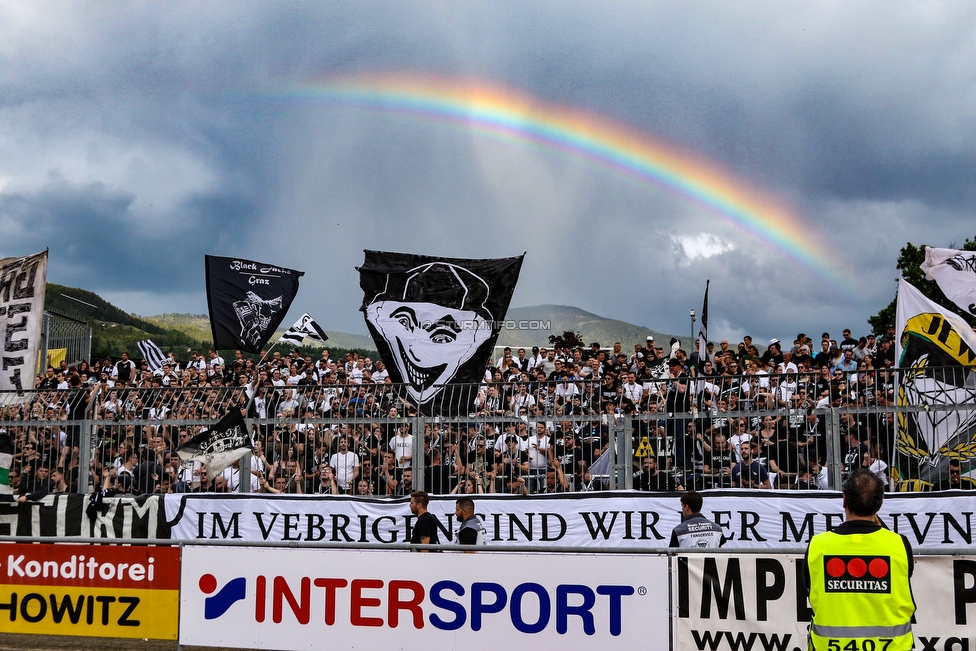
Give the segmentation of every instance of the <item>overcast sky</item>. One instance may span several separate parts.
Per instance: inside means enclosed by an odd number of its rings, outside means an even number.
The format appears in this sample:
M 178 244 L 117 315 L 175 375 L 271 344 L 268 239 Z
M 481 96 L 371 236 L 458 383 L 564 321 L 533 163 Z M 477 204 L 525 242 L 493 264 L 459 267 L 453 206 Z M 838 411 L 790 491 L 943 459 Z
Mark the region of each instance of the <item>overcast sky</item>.
M 356 267 L 366 248 L 471 258 L 527 254 L 513 305 L 564 304 L 667 332 L 688 332 L 688 309 L 700 310 L 705 280 L 711 278 L 710 329 L 715 338 L 752 334 L 757 340 L 852 327 L 855 334 L 867 333 L 866 319 L 894 298 L 897 250 L 908 241 L 945 247 L 976 235 L 976 3 L 481 2 L 0 3 L 0 255 L 12 257 L 50 248 L 49 281 L 95 291 L 124 310 L 146 316 L 167 312 L 206 313 L 203 255 L 242 256 L 306 272 L 287 323 L 308 310 L 326 329 L 365 334 Z M 810 240 L 824 242 L 844 283 L 826 281 L 779 248 L 742 232 L 707 208 L 673 191 L 561 152 L 487 137 L 477 129 L 336 102 L 296 101 L 292 89 L 365 74 L 431 75 L 469 85 L 491 85 L 551 107 L 584 112 L 596 122 L 618 124 L 725 170 L 742 189 L 772 197 L 798 220 Z

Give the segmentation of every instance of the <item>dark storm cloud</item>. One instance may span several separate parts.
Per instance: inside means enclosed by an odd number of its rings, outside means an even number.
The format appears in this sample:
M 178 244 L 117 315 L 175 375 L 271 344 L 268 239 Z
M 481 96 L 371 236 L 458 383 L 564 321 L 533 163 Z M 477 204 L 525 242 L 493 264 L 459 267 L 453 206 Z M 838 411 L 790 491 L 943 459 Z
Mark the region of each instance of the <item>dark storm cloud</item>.
M 177 208 L 183 226 L 174 230 L 161 224 L 148 226 L 132 209 L 134 196 L 120 191 L 108 191 L 100 182 L 81 186 L 55 178 L 33 193 L 0 193 L 0 221 L 8 234 L 4 239 L 4 254 L 50 248 L 50 274 L 53 281 L 61 275 L 72 278 L 86 289 L 111 292 L 148 291 L 163 295 L 185 291 L 185 286 L 199 284 L 203 254 L 246 245 L 246 227 L 253 218 L 253 208 L 236 197 L 224 196 L 193 196 Z M 241 224 L 245 230 L 228 230 L 223 225 L 231 221 Z
M 158 297 L 159 311 L 185 311 L 165 296 L 202 293 L 202 254 L 243 255 L 306 270 L 301 296 L 310 310 L 331 314 L 327 327 L 362 331 L 353 267 L 366 247 L 476 257 L 528 253 L 514 304 L 563 303 L 667 331 L 684 332 L 689 308 L 699 309 L 705 278 L 712 278 L 713 319 L 731 330 L 760 337 L 792 335 L 799 329 L 863 329 L 866 317 L 888 302 L 898 248 L 909 240 L 944 245 L 971 237 L 975 166 L 973 9 L 963 5 L 799 5 L 619 2 L 566 6 L 563 2 L 240 4 L 185 3 L 114 5 L 67 3 L 52 11 L 27 4 L 0 8 L 0 218 L 6 255 L 51 248 L 51 281 L 119 293 L 147 292 Z M 789 206 L 830 249 L 856 288 L 852 295 L 839 292 L 775 247 L 755 242 L 699 206 L 648 183 L 627 182 L 609 170 L 560 155 L 492 141 L 471 131 L 383 113 L 297 101 L 286 92 L 317 77 L 400 70 L 485 80 L 625 124 L 714 161 Z M 727 248 L 718 254 L 687 253 L 675 241 L 707 232 Z M 164 278 L 157 272 L 159 259 L 172 271 Z

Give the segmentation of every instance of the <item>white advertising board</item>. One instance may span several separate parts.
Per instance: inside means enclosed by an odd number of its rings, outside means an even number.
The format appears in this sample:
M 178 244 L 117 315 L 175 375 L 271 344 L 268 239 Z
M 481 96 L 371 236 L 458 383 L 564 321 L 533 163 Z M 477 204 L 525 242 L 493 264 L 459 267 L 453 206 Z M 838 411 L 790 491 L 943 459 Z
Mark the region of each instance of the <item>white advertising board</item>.
M 650 640 L 659 640 L 661 649 L 669 646 L 668 557 L 653 555 L 607 555 L 415 553 L 395 551 L 308 550 L 190 547 L 184 549 L 181 583 L 180 644 L 187 645 L 298 650 L 324 648 L 337 649 L 532 649 L 603 648 L 646 648 Z
M 165 510 L 173 539 L 349 543 L 408 543 L 414 517 L 410 513 L 407 498 L 385 499 L 332 496 L 220 495 L 164 495 Z M 486 494 L 475 496 L 476 512 L 483 517 L 491 546 L 520 545 L 558 546 L 638 548 L 667 547 L 672 529 L 680 522 L 679 494 L 616 492 L 521 497 Z M 703 514 L 723 526 L 727 547 L 742 548 L 803 547 L 813 535 L 837 527 L 844 519 L 841 495 L 835 491 L 705 491 Z M 976 491 L 961 491 L 950 494 L 887 495 L 880 516 L 889 528 L 907 536 L 914 549 L 972 546 L 976 504 Z M 442 525 L 441 542 L 452 540 L 459 524 L 454 519 L 455 496 L 432 496 L 429 508 Z
M 807 648 L 807 626 L 812 615 L 806 596 L 806 589 L 801 573 L 803 556 L 777 554 L 763 555 L 695 555 L 675 557 L 673 568 L 674 649 L 721 651 L 796 651 Z M 911 584 L 917 608 L 913 630 L 919 651 L 968 651 L 976 649 L 976 557 L 917 556 Z

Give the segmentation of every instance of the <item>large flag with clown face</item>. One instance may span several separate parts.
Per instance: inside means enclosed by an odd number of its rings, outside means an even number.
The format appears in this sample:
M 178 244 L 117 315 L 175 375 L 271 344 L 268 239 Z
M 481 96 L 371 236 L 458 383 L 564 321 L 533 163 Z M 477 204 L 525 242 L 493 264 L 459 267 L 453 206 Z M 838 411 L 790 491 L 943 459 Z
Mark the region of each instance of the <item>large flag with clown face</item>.
M 394 383 L 403 383 L 404 398 L 425 415 L 457 415 L 470 413 L 477 388 L 461 387 L 481 382 L 511 300 L 524 256 L 496 259 L 458 259 L 372 251 L 366 250 L 364 264 L 358 268 L 364 299 L 361 309 L 373 339 Z

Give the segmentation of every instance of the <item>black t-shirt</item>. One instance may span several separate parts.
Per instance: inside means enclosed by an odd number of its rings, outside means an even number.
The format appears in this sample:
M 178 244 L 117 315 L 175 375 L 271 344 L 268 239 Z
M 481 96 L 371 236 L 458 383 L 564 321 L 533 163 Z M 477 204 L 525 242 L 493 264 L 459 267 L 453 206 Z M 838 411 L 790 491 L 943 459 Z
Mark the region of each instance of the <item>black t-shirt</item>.
M 410 542 L 413 544 L 421 544 L 421 539 L 425 537 L 429 537 L 429 544 L 439 544 L 437 517 L 428 512 L 426 512 L 418 516 L 413 528 Z
M 720 450 L 714 447 L 711 453 L 706 453 L 706 464 L 710 466 L 715 487 L 731 487 L 731 476 L 724 474 L 723 469 L 727 468 L 730 469 L 735 465 L 735 455 L 733 449 Z
M 84 420 L 86 415 L 86 410 L 88 402 L 88 390 L 81 388 L 74 388 L 69 391 L 69 396 L 67 400 L 68 405 L 69 417 L 72 420 Z
M 527 452 L 520 452 L 516 451 L 514 457 L 510 456 L 507 449 L 502 456 L 502 463 L 501 476 L 507 481 L 516 481 L 522 474 L 521 466 L 529 461 Z
M 577 439 L 575 445 L 571 448 L 565 445 L 563 440 L 557 442 L 554 452 L 554 457 L 556 461 L 561 467 L 565 476 L 568 478 L 575 475 L 579 471 L 580 465 L 584 459 L 584 453 Z
M 666 397 L 666 410 L 670 413 L 679 413 L 688 412 L 690 405 L 690 396 L 689 377 L 683 372 L 669 381 Z M 678 390 L 678 384 L 682 384 L 686 387 L 684 391 Z
M 799 473 L 799 452 L 797 447 L 789 440 L 778 439 L 773 450 L 773 457 L 779 470 L 792 474 Z
M 117 381 L 121 384 L 126 384 L 130 382 L 132 375 L 134 364 L 131 360 L 120 360 L 115 364 Z
M 479 454 L 477 450 L 469 451 L 466 455 L 464 460 L 467 473 L 478 472 L 486 472 L 492 470 L 495 462 L 494 451 L 489 447 L 484 453 Z
M 463 526 L 458 530 L 457 539 L 458 544 L 467 545 L 474 545 L 478 544 L 478 538 L 479 530 L 477 527 L 467 526 Z M 469 517 L 476 518 L 479 517 L 474 514 Z
M 845 470 L 849 471 L 862 466 L 865 455 L 870 452 L 869 446 L 863 442 L 859 442 L 855 445 L 851 445 L 845 441 L 844 454 L 844 462 Z
M 676 482 L 671 474 L 658 471 L 654 474 L 639 472 L 634 474 L 633 485 L 633 489 L 644 491 L 676 491 Z
M 453 474 L 451 468 L 441 465 L 427 467 L 424 472 L 425 476 L 425 487 L 428 492 L 434 494 L 449 494 L 455 485 Z
M 813 358 L 808 354 L 797 354 L 792 357 L 792 362 L 799 367 L 801 363 L 805 362 L 809 364 L 813 362 Z

